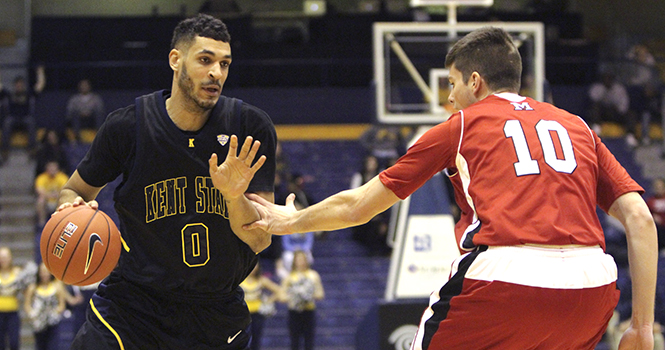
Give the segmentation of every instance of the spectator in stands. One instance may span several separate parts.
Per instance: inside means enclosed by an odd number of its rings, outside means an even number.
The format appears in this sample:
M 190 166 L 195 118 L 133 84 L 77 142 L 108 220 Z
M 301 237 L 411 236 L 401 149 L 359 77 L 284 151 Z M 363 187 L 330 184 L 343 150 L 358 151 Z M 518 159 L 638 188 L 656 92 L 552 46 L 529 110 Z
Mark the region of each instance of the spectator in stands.
M 69 158 L 67 153 L 63 146 L 61 137 L 59 133 L 52 129 L 47 129 L 43 135 L 37 148 L 35 157 L 36 159 L 35 178 L 46 170 L 46 163 L 52 160 L 57 161 L 61 170 L 67 174 L 71 173 Z
M 374 155 L 378 160 L 380 168 L 386 168 L 387 164 L 390 160 L 399 158 L 405 151 L 405 141 L 398 126 L 390 126 L 378 124 L 374 124 L 362 134 L 359 140 L 361 144 L 365 149 L 367 153 Z
M 385 255 L 390 253 L 390 248 L 387 244 L 387 236 L 390 219 L 392 211 L 388 210 L 379 214 L 363 225 L 352 227 L 353 238 L 367 247 L 371 255 Z M 363 160 L 363 164 L 360 170 L 352 175 L 350 186 L 351 189 L 360 187 L 379 174 L 383 169 L 379 168 L 379 162 L 375 155 L 369 153 Z M 282 236 L 283 239 L 289 236 Z M 392 165 L 388 162 L 387 166 Z
M 282 144 L 278 141 L 276 145 L 275 157 L 276 165 L 276 173 L 279 173 L 287 179 L 290 177 L 291 173 L 290 165 L 287 157 L 283 152 Z
M 240 285 L 244 292 L 245 301 L 250 312 L 252 320 L 251 331 L 252 338 L 250 346 L 250 350 L 260 350 L 261 346 L 263 326 L 266 317 L 272 316 L 276 311 L 274 302 L 283 297 L 281 286 L 262 274 L 260 263 L 257 263 L 250 274 Z
M 598 134 L 600 131 L 600 125 L 605 122 L 615 122 L 627 129 L 626 142 L 632 147 L 637 146 L 637 141 L 635 137 L 636 119 L 633 112 L 629 110 L 630 102 L 629 96 L 625 87 L 622 83 L 617 80 L 613 71 L 606 69 L 600 73 L 600 80 L 592 83 L 588 91 L 588 96 L 590 100 L 590 108 L 587 121 Z
M 4 93 L 5 97 L 6 112 L 4 116 L 2 134 L 1 148 L 3 161 L 7 159 L 10 146 L 11 137 L 14 130 L 18 127 L 24 127 L 28 134 L 28 149 L 33 152 L 36 145 L 36 126 L 35 105 L 37 96 L 42 92 L 45 86 L 45 75 L 43 65 L 36 68 L 36 83 L 32 89 L 29 88 L 26 79 L 21 76 L 15 78 L 13 84 L 13 89 Z
M 74 297 L 67 299 L 67 307 L 71 313 L 71 317 L 70 321 L 71 325 L 71 329 L 79 330 L 85 321 L 86 315 L 86 310 L 92 297 L 100 283 L 98 282 L 90 285 L 82 286 L 78 286 L 66 285 L 67 294 Z
M 306 253 L 301 251 L 294 252 L 293 266 L 290 274 L 282 283 L 282 287 L 285 292 L 285 300 L 288 306 L 288 324 L 291 342 L 291 350 L 300 350 L 301 339 L 304 340 L 304 350 L 310 350 L 314 349 L 316 323 L 316 301 L 324 299 L 324 289 L 319 275 L 315 270 L 311 269 Z
M 646 144 L 650 143 L 649 132 L 649 127 L 651 122 L 661 120 L 661 105 L 663 96 L 662 91 L 662 84 L 656 62 L 654 57 L 647 46 L 642 44 L 637 44 L 632 47 L 627 54 L 627 58 L 631 64 L 628 71 L 630 74 L 626 82 L 628 93 L 630 97 L 630 108 L 637 116 L 641 120 L 642 128 L 642 142 Z
M 305 233 L 297 233 L 297 234 L 281 236 L 281 243 L 282 251 L 280 259 L 277 260 L 276 265 L 276 273 L 280 280 L 284 280 L 291 272 L 293 264 L 295 253 L 300 252 L 306 255 L 308 263 L 311 265 L 314 261 L 313 252 L 313 247 L 315 239 L 315 234 L 312 232 L 307 232 Z M 296 203 L 296 208 L 300 209 L 304 208 L 298 203 Z
M 306 185 L 308 181 L 308 176 L 298 173 L 293 173 L 289 180 L 287 184 L 288 193 L 296 193 L 296 198 L 301 197 L 295 200 L 304 208 L 305 208 L 316 203 L 315 199 L 305 190 Z
M 74 302 L 74 297 L 68 294 L 62 282 L 55 279 L 46 267 L 44 263 L 40 263 L 36 278 L 36 282 L 32 283 L 27 287 L 24 298 L 24 310 L 31 324 L 34 334 L 36 346 L 36 350 L 53 350 L 58 348 L 59 333 L 58 329 L 67 300 Z
M 103 122 L 105 118 L 105 113 L 104 102 L 101 96 L 92 90 L 92 86 L 90 80 L 86 79 L 81 79 L 78 84 L 78 92 L 69 98 L 66 110 L 66 124 L 71 127 L 76 141 L 81 142 L 81 130 L 85 128 L 97 130 Z
M 35 182 L 35 191 L 37 195 L 36 207 L 38 231 L 41 231 L 41 229 L 47 221 L 47 217 L 57 209 L 58 205 L 58 197 L 61 190 L 70 177 L 61 170 L 57 161 L 52 160 L 46 163 L 45 171 L 36 177 Z
M 276 164 L 275 179 L 275 199 L 276 203 L 284 203 L 286 198 L 289 193 L 288 185 L 291 180 L 293 176 L 288 159 L 284 153 L 282 147 L 281 142 L 277 142 L 276 147 L 275 160 Z
M 379 173 L 380 171 L 378 159 L 373 154 L 369 154 L 364 157 L 362 166 L 360 170 L 356 172 L 352 175 L 350 184 L 350 188 L 355 188 L 359 187 L 367 182 Z
M 665 178 L 655 178 L 652 183 L 652 196 L 645 199 L 655 221 L 658 234 L 658 242 L 659 250 L 662 252 L 665 247 Z
M 0 247 L 0 348 L 4 349 L 7 343 L 10 350 L 19 350 L 20 346 L 20 330 L 21 322 L 19 316 L 19 296 L 29 284 L 34 281 L 34 273 L 37 267 L 33 264 L 22 267 L 14 265 L 13 261 L 12 252 L 7 246 Z

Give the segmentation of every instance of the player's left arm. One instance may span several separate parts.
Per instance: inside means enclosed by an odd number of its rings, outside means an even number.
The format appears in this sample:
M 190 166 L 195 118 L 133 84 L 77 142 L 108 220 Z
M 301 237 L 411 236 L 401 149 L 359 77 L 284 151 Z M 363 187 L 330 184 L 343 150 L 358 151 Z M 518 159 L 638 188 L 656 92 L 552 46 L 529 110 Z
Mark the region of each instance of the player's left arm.
M 250 247 L 256 254 L 266 249 L 271 243 L 272 235 L 262 230 L 255 230 L 249 231 L 244 229 L 243 226 L 256 220 L 260 219 L 259 213 L 249 199 L 244 196 L 240 196 L 235 200 L 226 200 L 229 216 L 229 220 L 233 231 L 237 237 L 250 246 Z M 274 203 L 274 193 L 270 192 L 257 192 L 256 194 L 267 201 Z
M 258 211 L 245 195 L 251 181 L 256 173 L 266 161 L 266 156 L 261 156 L 254 162 L 261 144 L 250 136 L 246 138 L 240 150 L 238 150 L 238 138 L 233 134 L 230 140 L 228 153 L 223 163 L 218 165 L 218 156 L 214 153 L 209 160 L 210 173 L 214 186 L 221 192 L 227 207 L 231 228 L 235 234 L 255 252 L 260 252 L 268 247 L 271 242 L 271 235 L 261 231 L 249 231 L 242 229 L 244 225 L 260 219 Z M 270 192 L 256 192 L 258 196 L 274 203 L 274 194 Z
M 629 192 L 621 196 L 611 205 L 609 213 L 621 221 L 626 230 L 630 274 L 632 282 L 632 312 L 629 329 L 623 335 L 619 349 L 653 349 L 653 335 L 654 309 L 658 259 L 657 236 L 655 224 L 646 204 L 638 192 Z

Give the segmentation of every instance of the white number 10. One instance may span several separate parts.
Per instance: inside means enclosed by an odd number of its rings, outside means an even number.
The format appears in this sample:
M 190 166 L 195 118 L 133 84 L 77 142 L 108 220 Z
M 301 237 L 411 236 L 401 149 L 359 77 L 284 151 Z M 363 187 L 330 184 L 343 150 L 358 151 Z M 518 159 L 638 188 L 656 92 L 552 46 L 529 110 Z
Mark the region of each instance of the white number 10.
M 575 170 L 577 165 L 571 140 L 567 130 L 561 124 L 556 121 L 546 120 L 540 120 L 535 127 L 542 150 L 545 163 L 557 172 L 570 174 Z M 518 161 L 514 163 L 515 170 L 517 176 L 540 174 L 540 169 L 537 160 L 532 159 L 531 155 L 525 134 L 521 124 L 518 120 L 508 120 L 504 127 L 504 132 L 505 136 L 512 139 Z M 563 159 L 557 158 L 553 139 L 550 132 L 556 132 L 558 137 L 563 154 Z

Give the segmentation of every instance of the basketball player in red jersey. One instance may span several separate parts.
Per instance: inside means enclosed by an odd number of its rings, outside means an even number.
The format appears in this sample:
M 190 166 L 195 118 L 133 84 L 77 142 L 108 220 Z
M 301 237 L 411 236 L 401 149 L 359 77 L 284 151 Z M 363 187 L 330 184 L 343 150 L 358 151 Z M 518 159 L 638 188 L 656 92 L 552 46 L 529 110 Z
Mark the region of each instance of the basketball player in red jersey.
M 452 88 L 449 99 L 458 111 L 449 120 L 434 127 L 421 137 L 396 164 L 359 188 L 341 192 L 303 210 L 294 210 L 292 194 L 284 206 L 278 206 L 251 195 L 263 218 L 246 228 L 260 228 L 274 234 L 340 229 L 361 224 L 410 195 L 436 173 L 445 169 L 456 177 L 456 199 L 469 211 L 462 216 L 467 227 L 459 235 L 460 249 L 468 252 L 454 262 L 451 278 L 440 289 L 433 292 L 411 349 L 593 349 L 600 340 L 618 300 L 619 292 L 616 288 L 617 269 L 614 260 L 604 252 L 604 236 L 595 211 L 597 205 L 622 222 L 626 230 L 633 290 L 633 311 L 631 325 L 623 336 L 619 349 L 653 349 L 653 330 L 657 251 L 655 224 L 641 195 L 643 190 L 630 176 L 582 119 L 551 105 L 518 95 L 521 73 L 521 56 L 505 30 L 487 27 L 472 32 L 456 43 L 446 57 Z

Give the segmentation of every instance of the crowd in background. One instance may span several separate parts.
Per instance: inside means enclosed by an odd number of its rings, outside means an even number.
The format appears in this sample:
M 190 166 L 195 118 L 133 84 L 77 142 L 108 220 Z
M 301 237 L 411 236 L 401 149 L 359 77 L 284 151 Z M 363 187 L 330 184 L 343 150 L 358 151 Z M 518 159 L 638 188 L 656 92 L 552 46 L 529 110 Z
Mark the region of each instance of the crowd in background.
M 652 124 L 662 124 L 665 111 L 665 88 L 654 57 L 647 46 L 640 44 L 636 44 L 629 51 L 624 59 L 619 61 L 602 65 L 599 70 L 597 80 L 590 85 L 588 91 L 588 109 L 585 119 L 597 133 L 602 135 L 601 125 L 608 122 L 616 124 L 625 129 L 626 141 L 630 147 L 634 147 L 651 144 L 653 136 L 651 130 Z

